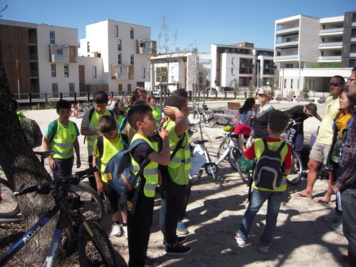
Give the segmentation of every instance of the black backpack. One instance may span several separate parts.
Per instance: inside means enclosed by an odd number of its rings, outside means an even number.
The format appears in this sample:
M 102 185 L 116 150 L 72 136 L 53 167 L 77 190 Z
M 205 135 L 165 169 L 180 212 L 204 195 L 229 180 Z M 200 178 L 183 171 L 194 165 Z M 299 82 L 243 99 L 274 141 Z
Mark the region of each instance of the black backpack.
M 254 172 L 254 178 L 255 186 L 263 188 L 272 190 L 276 190 L 281 184 L 282 179 L 283 175 L 282 164 L 281 152 L 285 145 L 284 141 L 277 150 L 278 151 L 273 151 L 269 149 L 266 139 L 262 139 L 264 143 L 264 150 L 261 156 L 257 162 Z

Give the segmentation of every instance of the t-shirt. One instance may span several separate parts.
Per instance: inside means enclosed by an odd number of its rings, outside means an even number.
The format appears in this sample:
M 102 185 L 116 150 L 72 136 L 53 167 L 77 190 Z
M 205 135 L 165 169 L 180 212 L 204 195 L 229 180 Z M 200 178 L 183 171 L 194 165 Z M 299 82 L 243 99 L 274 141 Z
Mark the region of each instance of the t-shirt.
M 258 113 L 258 110 L 262 107 L 260 106 L 258 107 L 255 117 L 253 121 L 253 131 L 254 129 L 253 137 L 256 138 L 267 138 L 269 135 L 267 128 L 268 121 L 270 113 L 274 110 L 274 108 L 271 104 L 267 109 L 260 113 Z
M 155 150 L 151 148 L 151 146 L 147 143 L 141 143 L 143 144 L 139 144 L 136 148 L 132 149 L 131 154 L 135 161 L 136 161 L 140 166 L 146 158 L 153 152 L 155 152 Z
M 331 145 L 332 143 L 333 133 L 332 126 L 335 118 L 339 110 L 340 106 L 339 102 L 339 98 L 334 99 L 331 95 L 330 97 L 326 98 L 324 106 L 324 113 L 321 125 L 319 129 L 317 140 L 319 142 L 327 145 Z
M 55 121 L 52 121 L 49 125 L 45 133 L 45 136 L 52 137 L 54 137 L 54 133 L 55 134 L 57 130 L 55 125 Z M 80 134 L 77 126 L 76 123 L 72 122 L 74 124 L 76 131 L 76 136 L 80 136 L 78 135 Z M 69 126 L 67 125 L 60 124 L 65 128 L 69 128 Z M 60 123 L 59 120 L 58 123 Z
M 250 116 L 252 116 L 252 111 L 247 111 L 247 112 L 240 114 L 239 115 L 240 120 L 240 124 L 243 124 L 249 126 L 251 125 L 251 119 L 248 123 L 247 125 L 246 123 L 246 119 Z
M 291 118 L 292 119 L 299 123 L 300 123 L 298 128 L 296 128 L 297 132 L 298 133 L 302 133 L 302 135 L 304 131 L 303 128 L 303 122 L 308 118 L 309 118 L 307 114 L 305 114 L 303 110 L 305 106 L 301 105 L 297 105 L 297 106 L 285 111 Z

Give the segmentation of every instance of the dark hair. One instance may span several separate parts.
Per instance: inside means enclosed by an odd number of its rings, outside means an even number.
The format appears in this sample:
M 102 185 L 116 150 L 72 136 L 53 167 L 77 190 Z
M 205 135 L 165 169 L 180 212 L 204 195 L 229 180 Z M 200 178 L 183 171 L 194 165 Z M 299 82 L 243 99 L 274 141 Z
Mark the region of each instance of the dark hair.
M 338 75 L 335 75 L 331 78 L 337 78 L 341 81 L 340 82 L 342 85 L 345 84 L 345 80 L 342 76 Z
M 185 98 L 188 98 L 188 94 L 186 90 L 182 88 L 178 89 L 177 89 L 172 92 L 172 96 L 176 95 L 181 96 Z
M 107 103 L 108 101 L 108 96 L 106 92 L 104 91 L 98 91 L 94 93 L 93 99 L 94 103 Z
M 312 114 L 316 114 L 317 112 L 317 108 L 316 104 L 312 103 L 308 103 L 310 104 L 305 105 L 306 109 L 313 112 L 312 113 Z
M 107 133 L 113 130 L 116 130 L 117 128 L 117 126 L 115 118 L 111 115 L 105 115 L 101 116 L 98 122 L 99 130 L 103 133 Z
M 138 99 L 139 100 L 136 100 L 133 104 L 133 106 L 140 105 L 146 105 L 147 104 L 146 101 Z
M 352 114 L 354 110 L 353 108 L 356 103 L 354 103 L 354 101 L 350 98 L 348 97 L 349 101 L 349 103 L 350 103 L 348 108 L 347 113 L 351 113 Z M 347 96 L 348 96 L 349 92 L 349 88 L 350 87 L 346 86 L 341 90 L 340 95 L 340 97 L 342 93 L 345 92 L 346 92 Z M 338 115 L 337 113 L 336 118 L 338 117 L 340 112 L 342 112 L 344 111 L 340 109 Z
M 136 131 L 137 129 L 137 125 L 135 124 L 139 121 L 143 121 L 144 118 L 149 112 L 152 113 L 152 110 L 150 106 L 146 104 L 139 104 L 141 105 L 136 105 L 132 106 L 128 112 L 127 117 L 128 121 L 132 128 L 134 128 Z
M 355 72 L 356 71 L 356 67 L 354 67 L 351 71 L 351 72 Z
M 149 96 L 149 100 L 152 100 L 153 99 L 157 101 L 157 99 L 154 95 L 150 94 Z
M 239 113 L 242 114 L 251 110 L 255 103 L 255 99 L 251 97 L 249 98 L 247 98 L 243 105 L 239 110 Z
M 69 101 L 65 100 L 59 100 L 58 102 L 57 100 L 56 107 L 57 112 L 59 112 L 60 109 L 71 109 L 71 103 Z
M 274 110 L 272 111 L 271 111 L 268 122 L 270 130 L 274 133 L 282 133 L 286 128 L 290 120 L 290 116 L 284 112 L 279 110 Z
M 187 99 L 185 97 L 178 95 L 172 95 L 168 97 L 167 97 L 165 101 L 164 106 L 172 106 L 177 108 L 181 110 L 182 107 L 187 103 Z
M 136 89 L 133 93 L 131 100 L 131 104 L 135 104 L 133 103 L 140 98 L 138 97 L 142 94 L 146 94 L 147 96 L 147 91 L 142 87 L 140 87 Z

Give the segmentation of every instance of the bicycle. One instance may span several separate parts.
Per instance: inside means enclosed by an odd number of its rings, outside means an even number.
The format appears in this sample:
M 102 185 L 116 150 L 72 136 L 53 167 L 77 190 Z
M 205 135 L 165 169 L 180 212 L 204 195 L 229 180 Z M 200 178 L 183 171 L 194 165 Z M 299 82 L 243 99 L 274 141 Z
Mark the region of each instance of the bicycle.
M 45 261 L 44 266 L 52 266 L 60 260 L 59 251 L 65 251 L 67 256 L 74 253 L 76 247 L 78 251 L 80 266 L 98 266 L 102 264 L 105 266 L 116 266 L 116 261 L 112 245 L 106 233 L 100 223 L 95 220 L 89 220 L 82 214 L 81 209 L 82 202 L 79 196 L 71 190 L 71 185 L 79 184 L 81 177 L 94 172 L 96 168 L 91 168 L 66 177 L 54 181 L 29 187 L 24 189 L 25 184 L 20 185 L 19 189 L 14 192 L 15 197 L 34 192 L 40 194 L 51 194 L 55 201 L 55 206 L 50 209 L 39 221 L 22 236 L 19 241 L 6 252 L 0 259 L 0 266 L 3 266 L 23 248 L 26 243 L 30 240 L 58 213 L 59 216 L 49 249 Z
M 75 193 L 80 196 L 82 202 L 81 211 L 87 218 L 96 218 L 100 220 L 104 217 L 105 213 L 105 209 L 103 200 L 101 196 L 86 182 L 79 182 L 81 183 L 71 185 L 71 191 Z M 12 198 L 14 190 L 8 181 L 4 179 L 0 178 L 0 190 L 2 198 L 0 208 L 0 218 L 8 218 L 15 217 L 20 211 L 17 200 Z M 34 151 L 34 152 L 44 166 L 44 159 L 54 152 L 50 151 Z M 83 174 L 80 178 L 81 181 L 88 177 L 88 176 L 92 174 Z
M 201 113 L 199 110 L 199 106 L 195 100 L 194 105 L 195 108 L 193 112 L 195 114 L 193 115 L 198 115 L 200 121 L 201 121 L 206 125 L 204 126 L 210 127 L 210 128 L 214 126 L 213 117 L 214 119 L 214 113 L 208 109 L 207 105 L 202 105 L 203 110 L 202 111 Z

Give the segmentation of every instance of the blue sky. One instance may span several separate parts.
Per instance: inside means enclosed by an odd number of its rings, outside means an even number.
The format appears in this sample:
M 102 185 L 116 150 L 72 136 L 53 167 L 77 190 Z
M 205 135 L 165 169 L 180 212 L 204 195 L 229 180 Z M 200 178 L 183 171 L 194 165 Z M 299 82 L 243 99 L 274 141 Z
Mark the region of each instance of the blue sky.
M 253 1 L 229 0 L 211 1 L 182 0 L 178 1 L 164 0 L 103 0 L 99 1 L 85 0 L 63 0 L 59 1 L 37 0 L 1 0 L 1 10 L 7 3 L 8 7 L 2 14 L 2 19 L 35 23 L 39 24 L 43 23 L 51 25 L 74 28 L 78 29 L 78 39 L 85 37 L 85 25 L 90 24 L 108 19 L 151 27 L 151 39 L 159 41 L 158 37 L 161 30 L 164 16 L 169 30 L 169 35 L 172 42 L 177 31 L 175 46 L 183 50 L 188 48 L 192 44 L 197 47 L 199 53 L 205 52 L 210 53 L 210 44 L 230 44 L 242 42 L 250 42 L 255 43 L 255 47 L 272 49 L 274 40 L 274 20 L 301 14 L 316 17 L 326 17 L 339 16 L 347 12 L 356 10 L 355 0 L 303 0 L 293 1 L 281 0 L 263 1 L 257 0 Z

